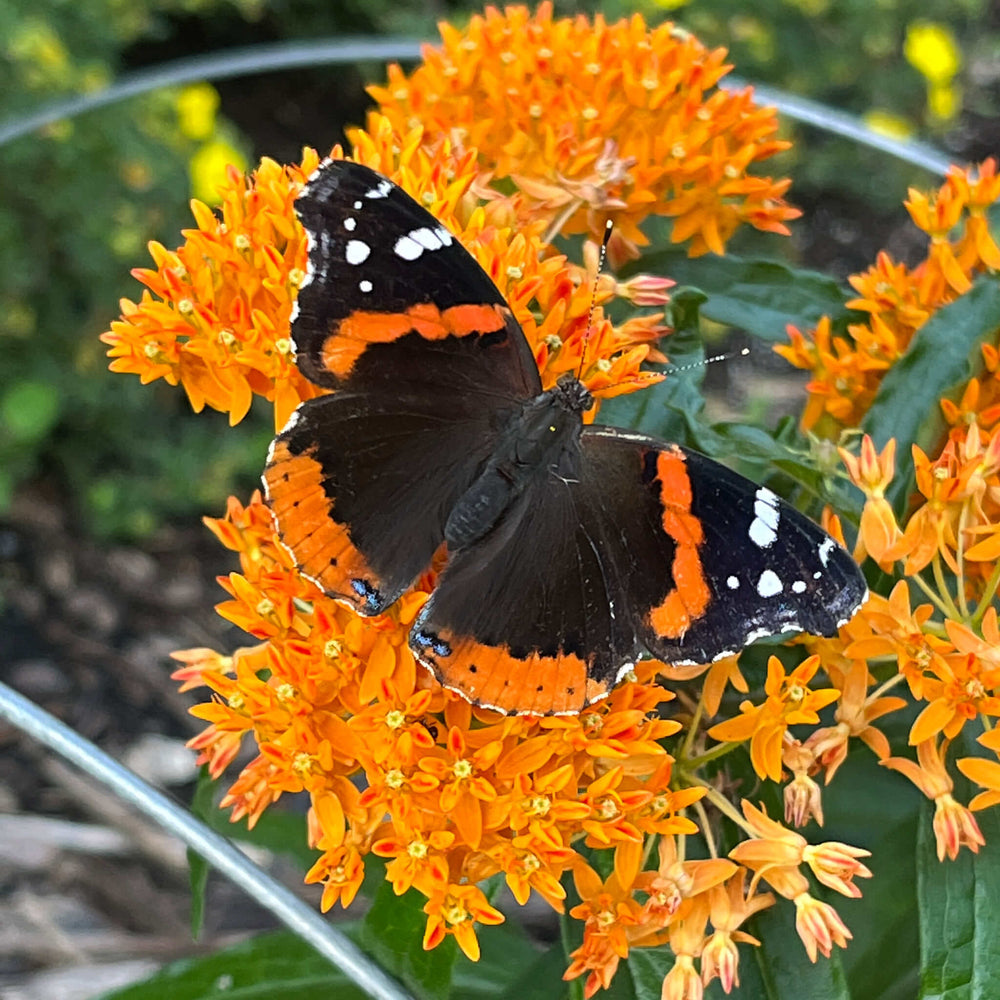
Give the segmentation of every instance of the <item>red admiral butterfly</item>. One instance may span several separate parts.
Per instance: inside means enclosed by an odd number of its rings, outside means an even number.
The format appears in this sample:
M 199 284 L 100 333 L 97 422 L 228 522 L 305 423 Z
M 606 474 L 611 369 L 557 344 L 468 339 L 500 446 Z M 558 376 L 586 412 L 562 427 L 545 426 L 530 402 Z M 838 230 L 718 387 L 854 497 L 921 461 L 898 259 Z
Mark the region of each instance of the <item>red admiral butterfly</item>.
M 792 629 L 832 636 L 866 597 L 865 581 L 851 556 L 820 528 L 776 496 L 696 452 L 613 427 L 582 424 L 582 416 L 595 403 L 585 386 L 570 375 L 545 392 L 529 345 L 498 288 L 450 232 L 397 186 L 362 164 L 327 160 L 310 179 L 295 205 L 309 238 L 309 264 L 290 326 L 300 370 L 314 383 L 334 391 L 301 404 L 271 447 L 263 481 L 280 537 L 303 574 L 366 617 L 384 612 L 426 569 L 444 541 L 448 562 L 409 635 L 412 652 L 444 684 L 473 702 L 506 713 L 575 713 L 609 693 L 645 651 L 673 665 L 710 662 L 740 649 L 756 638 Z

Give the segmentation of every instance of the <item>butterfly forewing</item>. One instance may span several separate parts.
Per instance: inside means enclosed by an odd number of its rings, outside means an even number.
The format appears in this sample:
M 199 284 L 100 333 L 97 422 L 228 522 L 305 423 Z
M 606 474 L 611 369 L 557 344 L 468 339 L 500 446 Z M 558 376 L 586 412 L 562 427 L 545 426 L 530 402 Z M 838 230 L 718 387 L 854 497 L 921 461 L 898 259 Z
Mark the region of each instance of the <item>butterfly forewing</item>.
M 397 185 L 361 164 L 346 161 L 326 160 L 309 180 L 295 207 L 309 238 L 308 269 L 297 299 L 291 331 L 300 369 L 314 382 L 336 389 L 356 375 L 351 364 L 372 347 L 388 345 L 412 331 L 419 331 L 425 347 L 449 336 L 503 336 L 512 318 L 499 289 L 452 233 Z M 541 391 L 537 368 L 523 335 L 507 338 L 503 370 L 484 371 L 477 388 L 493 393 L 506 391 L 528 397 Z M 376 370 L 388 379 L 409 374 L 381 358 Z M 438 385 L 440 393 L 453 388 L 446 382 Z

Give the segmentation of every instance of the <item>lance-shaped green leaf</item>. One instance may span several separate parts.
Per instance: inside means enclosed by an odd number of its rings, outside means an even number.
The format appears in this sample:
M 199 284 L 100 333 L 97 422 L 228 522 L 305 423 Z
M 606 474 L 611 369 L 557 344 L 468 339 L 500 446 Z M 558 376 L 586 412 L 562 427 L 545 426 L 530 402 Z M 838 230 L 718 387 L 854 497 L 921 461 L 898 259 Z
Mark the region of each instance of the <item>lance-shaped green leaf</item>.
M 776 261 L 730 255 L 690 258 L 680 249 L 668 249 L 644 255 L 631 270 L 671 277 L 681 285 L 693 286 L 705 294 L 706 300 L 701 309 L 702 315 L 714 321 L 741 328 L 754 336 L 770 342 L 786 341 L 786 326 L 791 324 L 799 328 L 813 326 L 824 316 L 829 316 L 834 329 L 841 331 L 851 322 L 863 321 L 865 314 L 849 310 L 845 303 L 854 295 L 831 277 L 810 270 L 798 269 Z

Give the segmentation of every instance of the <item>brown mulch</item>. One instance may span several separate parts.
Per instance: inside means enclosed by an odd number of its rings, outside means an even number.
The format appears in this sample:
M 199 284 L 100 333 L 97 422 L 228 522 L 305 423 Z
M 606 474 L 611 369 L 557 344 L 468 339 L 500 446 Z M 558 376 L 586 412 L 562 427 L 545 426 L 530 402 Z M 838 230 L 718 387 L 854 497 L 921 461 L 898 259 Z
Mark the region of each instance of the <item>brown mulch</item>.
M 99 544 L 78 537 L 57 497 L 35 490 L 22 495 L 0 525 L 0 678 L 185 804 L 191 800 L 195 757 L 183 744 L 203 726 L 187 713 L 195 695 L 180 695 L 171 679 L 171 650 L 202 645 L 231 649 L 240 634 L 215 615 L 212 606 L 224 596 L 214 578 L 235 568 L 235 559 L 198 523 L 186 530 L 164 529 L 144 548 Z M 210 883 L 205 932 L 198 943 L 191 942 L 187 861 L 183 847 L 122 805 L 115 796 L 0 720 L 0 996 L 5 1000 L 84 1000 L 145 976 L 167 961 L 218 948 L 273 922 L 235 887 L 218 878 Z M 288 885 L 301 887 L 301 877 L 277 858 L 271 866 Z

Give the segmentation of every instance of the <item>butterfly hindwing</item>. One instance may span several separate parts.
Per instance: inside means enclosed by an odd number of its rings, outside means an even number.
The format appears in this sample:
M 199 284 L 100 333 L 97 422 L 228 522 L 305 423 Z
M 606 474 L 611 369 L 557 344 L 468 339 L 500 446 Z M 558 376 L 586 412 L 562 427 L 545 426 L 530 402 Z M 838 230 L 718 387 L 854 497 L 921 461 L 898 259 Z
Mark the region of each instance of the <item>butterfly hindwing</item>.
M 645 650 L 670 663 L 705 663 L 740 649 L 754 638 L 796 628 L 831 635 L 864 598 L 864 584 L 851 557 L 814 524 L 772 494 L 705 457 L 656 440 L 610 428 L 588 427 L 561 467 L 539 475 L 491 535 L 474 547 L 453 556 L 411 634 L 411 648 L 448 685 L 472 700 L 505 711 L 576 712 L 607 693 Z

